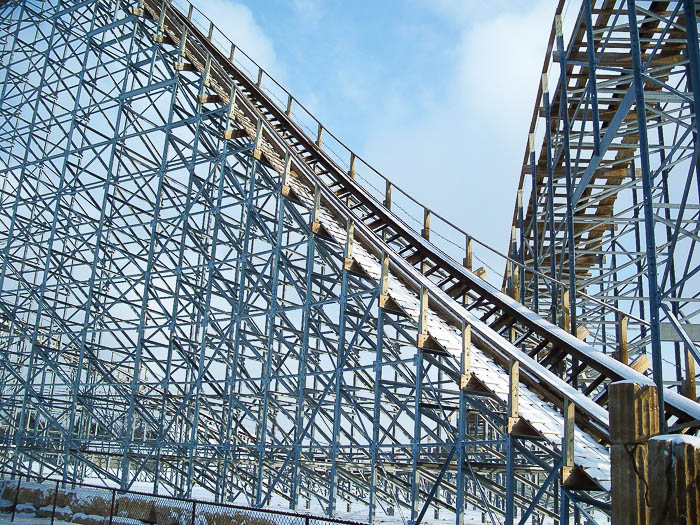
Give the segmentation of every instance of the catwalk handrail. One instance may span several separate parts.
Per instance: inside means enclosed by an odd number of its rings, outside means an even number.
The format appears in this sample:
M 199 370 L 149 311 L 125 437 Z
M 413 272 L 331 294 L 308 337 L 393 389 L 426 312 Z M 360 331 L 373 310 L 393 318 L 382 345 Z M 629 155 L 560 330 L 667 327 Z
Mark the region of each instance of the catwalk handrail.
M 179 0 L 172 0 L 172 4 L 187 13 L 188 20 L 199 27 L 203 34 L 209 34 L 209 40 L 213 42 L 217 31 L 231 49 L 230 58 L 234 65 L 237 61 L 242 72 L 250 75 L 250 80 L 256 83 L 260 91 L 266 91 L 269 99 L 273 104 L 286 104 L 263 84 L 266 78 L 287 97 L 287 107 L 278 106 L 298 128 L 300 132 L 310 137 L 303 128 L 313 134 L 313 130 L 303 123 L 301 118 L 294 113 L 293 108 L 297 107 L 305 113 L 317 127 L 317 137 L 330 137 L 349 155 L 347 163 L 335 150 L 329 147 L 324 148 L 323 141 L 319 147 L 323 152 L 330 153 L 348 169 L 352 166 L 355 173 L 377 191 L 381 191 L 357 171 L 356 165 L 358 161 L 382 180 L 393 195 L 397 192 L 425 212 L 430 212 L 432 219 L 439 219 L 450 229 L 464 237 L 466 251 L 466 243 L 471 240 L 505 261 L 550 282 L 566 288 L 568 284 L 542 272 L 537 271 L 473 236 L 443 216 L 423 204 L 380 172 L 359 155 L 354 152 L 341 140 L 327 128 L 293 95 L 252 58 L 221 31 L 216 26 L 210 18 L 188 0 L 186 6 L 180 4 Z M 618 313 L 649 327 L 650 323 L 588 294 L 580 290 L 574 290 L 575 294 L 591 301 L 612 312 Z M 549 38 L 543 71 L 546 70 L 550 61 L 554 38 L 554 26 Z M 540 85 L 531 126 L 533 133 L 537 120 L 537 107 L 542 95 L 542 89 Z M 257 77 L 239 60 L 235 60 L 242 55 L 257 71 Z M 372 193 L 370 196 L 381 205 L 386 207 L 386 192 L 383 200 Z M 441 237 L 450 244 L 459 247 L 456 242 L 435 231 L 436 236 Z M 205 27 L 197 21 L 195 14 L 208 22 L 210 27 Z M 562 12 L 565 0 L 559 0 L 556 13 Z M 406 211 L 408 217 L 418 222 L 410 213 Z M 418 230 L 404 221 L 407 226 L 417 232 Z M 397 208 L 404 209 L 395 202 Z M 139 0 L 140 7 L 144 0 Z M 392 195 L 391 201 L 395 200 Z

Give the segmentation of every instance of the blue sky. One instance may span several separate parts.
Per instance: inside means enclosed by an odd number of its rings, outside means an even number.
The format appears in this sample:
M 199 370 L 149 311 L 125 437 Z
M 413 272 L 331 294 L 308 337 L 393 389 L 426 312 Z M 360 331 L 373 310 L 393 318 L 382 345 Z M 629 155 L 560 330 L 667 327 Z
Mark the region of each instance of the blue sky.
M 352 1 L 290 0 L 202 0 L 196 3 L 236 43 L 300 100 L 332 132 L 394 182 L 467 231 L 501 250 L 506 250 L 520 167 L 555 6 L 551 0 L 529 2 L 456 0 Z

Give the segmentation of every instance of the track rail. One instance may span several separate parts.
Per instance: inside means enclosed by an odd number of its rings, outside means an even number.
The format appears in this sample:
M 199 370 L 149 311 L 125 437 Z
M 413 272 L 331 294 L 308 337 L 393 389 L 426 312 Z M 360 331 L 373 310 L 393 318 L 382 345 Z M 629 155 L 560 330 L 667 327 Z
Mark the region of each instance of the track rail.
M 475 335 L 495 362 L 505 365 L 511 357 L 520 362 L 525 372 L 520 379 L 546 400 L 562 408 L 566 399 L 577 405 L 577 424 L 603 442 L 608 442 L 604 389 L 609 382 L 620 380 L 633 380 L 643 383 L 652 383 L 647 377 L 605 355 L 539 316 L 477 276 L 429 242 L 429 227 L 419 235 L 334 162 L 319 146 L 319 140 L 314 141 L 211 41 L 186 15 L 171 7 L 164 9 L 156 0 L 146 0 L 143 4 L 146 13 L 159 22 L 162 33 L 159 37 L 164 43 L 180 46 L 181 56 L 202 73 L 210 75 L 211 101 L 226 101 L 234 84 L 238 107 L 244 117 L 238 121 L 250 136 L 262 133 L 261 155 L 280 172 L 285 172 L 284 158 L 288 158 L 290 174 L 301 180 L 312 190 L 318 188 L 324 201 L 343 224 L 350 220 L 355 221 L 357 237 L 368 251 L 379 257 L 384 251 L 390 256 L 391 268 L 411 290 L 417 291 L 424 287 L 429 290 L 431 305 L 452 324 L 478 320 L 489 329 Z M 681 422 L 700 419 L 700 405 L 667 390 L 667 420 Z M 561 377 L 557 370 L 566 356 L 575 357 L 587 370 L 587 375 L 594 378 L 579 391 L 570 385 L 572 375 L 579 375 L 582 369 Z M 514 344 L 507 343 L 506 337 L 512 330 L 515 334 Z
M 543 400 L 562 409 L 567 401 L 576 404 L 576 424 L 594 439 L 589 445 L 609 443 L 605 388 L 611 382 L 624 379 L 650 384 L 651 380 L 635 370 L 616 361 L 539 316 L 485 281 L 430 242 L 429 216 L 422 232 L 418 233 L 392 212 L 389 200 L 381 202 L 336 163 L 321 146 L 322 126 L 315 140 L 304 132 L 291 118 L 290 111 L 281 108 L 260 88 L 261 68 L 257 83 L 237 67 L 192 21 L 189 17 L 169 5 L 152 0 L 145 0 L 139 9 L 159 23 L 155 41 L 179 47 L 179 59 L 176 68 L 206 75 L 209 92 L 201 95 L 201 103 L 223 104 L 236 97 L 236 121 L 245 134 L 255 139 L 260 148 L 254 153 L 285 176 L 284 191 L 291 195 L 318 192 L 321 206 L 329 212 L 336 224 L 343 227 L 352 221 L 355 227 L 355 238 L 370 256 L 378 260 L 388 254 L 390 272 L 410 291 L 428 290 L 430 308 L 449 326 L 458 327 L 464 322 L 472 326 L 474 342 L 487 358 L 504 368 L 513 359 L 521 364 L 520 381 Z M 666 419 L 673 424 L 700 419 L 700 405 L 667 390 Z M 578 369 L 563 371 L 568 356 L 581 363 Z M 591 378 L 587 384 L 578 383 L 580 390 L 571 385 L 572 379 L 579 376 Z M 439 349 L 449 354 L 448 344 Z

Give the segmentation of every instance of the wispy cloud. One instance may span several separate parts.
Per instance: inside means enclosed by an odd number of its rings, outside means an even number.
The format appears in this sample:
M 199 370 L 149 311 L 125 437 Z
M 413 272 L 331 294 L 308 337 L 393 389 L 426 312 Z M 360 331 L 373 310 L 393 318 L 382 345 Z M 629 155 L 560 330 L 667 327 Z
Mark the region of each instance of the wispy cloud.
M 412 0 L 399 8 L 383 3 L 319 4 L 318 0 L 296 0 L 292 3 L 259 4 L 251 0 L 203 0 L 199 6 L 242 48 L 286 86 L 340 138 L 391 179 L 439 213 L 501 250 L 505 248 L 510 231 L 510 221 L 530 121 L 555 5 L 549 0 L 519 3 L 502 0 L 487 3 L 474 0 Z M 502 268 L 502 261 L 494 261 L 495 267 Z M 286 18 L 280 27 L 279 16 Z
M 292 5 L 294 9 L 304 22 L 313 24 L 318 22 L 320 20 L 323 10 L 323 4 L 318 0 L 293 0 Z
M 371 128 L 364 148 L 366 157 L 386 175 L 405 187 L 427 205 L 463 227 L 467 231 L 501 249 L 505 248 L 510 231 L 511 215 L 541 69 L 554 10 L 552 3 L 544 0 L 530 4 L 527 10 L 512 11 L 503 8 L 493 17 L 481 11 L 476 18 L 467 17 L 462 2 L 441 1 L 432 5 L 459 27 L 459 39 L 450 53 L 451 59 L 439 78 L 426 78 L 426 82 L 445 86 L 437 94 L 417 89 L 413 92 L 389 93 L 378 111 L 376 122 Z
M 244 4 L 227 0 L 202 0 L 197 3 L 197 7 L 214 22 L 217 28 L 255 61 L 272 74 L 279 77 L 284 75 L 285 69 L 283 65 L 279 63 L 272 39 L 266 33 L 258 23 L 252 11 Z

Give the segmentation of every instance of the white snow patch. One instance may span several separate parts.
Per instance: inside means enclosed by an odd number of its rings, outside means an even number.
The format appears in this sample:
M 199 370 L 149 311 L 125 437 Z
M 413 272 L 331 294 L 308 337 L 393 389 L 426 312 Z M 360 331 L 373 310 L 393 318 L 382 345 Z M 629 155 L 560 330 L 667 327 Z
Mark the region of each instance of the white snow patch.
M 656 436 L 651 438 L 650 441 L 664 441 L 669 443 L 673 446 L 683 444 L 691 445 L 695 448 L 700 449 L 700 437 L 686 435 L 680 434 L 668 434 L 666 435 L 662 435 Z

